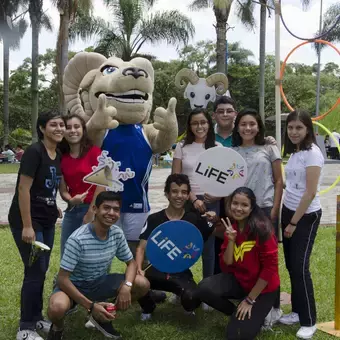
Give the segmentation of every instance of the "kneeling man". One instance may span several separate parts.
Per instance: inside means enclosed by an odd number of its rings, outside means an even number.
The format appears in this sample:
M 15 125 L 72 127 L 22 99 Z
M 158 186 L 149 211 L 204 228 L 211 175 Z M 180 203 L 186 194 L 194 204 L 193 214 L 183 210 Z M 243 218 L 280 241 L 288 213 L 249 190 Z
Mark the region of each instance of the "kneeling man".
M 47 340 L 57 340 L 62 339 L 64 320 L 65 314 L 76 304 L 83 306 L 90 315 L 90 320 L 106 337 L 114 339 L 121 339 L 120 333 L 112 327 L 112 321 L 115 317 L 114 313 L 110 313 L 105 308 L 110 304 L 104 301 L 108 299 L 116 298 L 116 305 L 118 309 L 126 310 L 131 304 L 131 295 L 138 299 L 146 294 L 149 290 L 149 283 L 142 275 L 136 275 L 137 267 L 122 230 L 114 224 L 119 219 L 121 203 L 120 195 L 109 191 L 100 193 L 96 198 L 94 207 L 95 217 L 94 222 L 84 225 L 75 231 L 67 240 L 58 275 L 57 285 L 50 299 L 48 311 L 48 316 L 52 324 Z M 125 274 L 108 274 L 114 256 L 128 265 Z

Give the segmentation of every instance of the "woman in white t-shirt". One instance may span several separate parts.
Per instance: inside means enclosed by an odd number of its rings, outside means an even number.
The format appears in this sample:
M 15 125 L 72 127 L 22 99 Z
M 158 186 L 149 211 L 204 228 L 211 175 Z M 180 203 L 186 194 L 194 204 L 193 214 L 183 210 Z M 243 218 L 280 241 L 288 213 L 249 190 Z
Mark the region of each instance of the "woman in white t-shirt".
M 194 176 L 194 168 L 198 158 L 205 150 L 222 144 L 215 142 L 215 134 L 212 119 L 209 114 L 201 109 L 196 109 L 190 113 L 187 122 L 186 136 L 184 140 L 177 144 L 173 158 L 172 173 L 181 173 L 185 174 L 189 177 L 191 188 L 190 199 L 196 209 L 203 215 L 206 211 L 215 211 L 218 215 L 219 211 L 219 199 L 211 196 L 203 192 L 199 186 L 195 181 Z M 205 244 L 202 256 L 203 270 L 203 278 L 213 275 L 214 271 L 215 254 L 214 247 L 214 236 L 211 236 Z
M 286 190 L 283 202 L 282 217 L 283 244 L 286 266 L 290 276 L 291 284 L 291 290 L 292 312 L 282 317 L 279 322 L 289 325 L 299 323 L 301 327 L 297 333 L 297 338 L 310 339 L 316 331 L 316 310 L 313 287 L 309 266 L 309 261 L 322 213 L 318 192 L 324 160 L 323 154 L 317 145 L 311 118 L 307 112 L 300 110 L 295 110 L 287 116 L 284 146 L 284 153 L 291 155 L 285 168 L 286 184 Z

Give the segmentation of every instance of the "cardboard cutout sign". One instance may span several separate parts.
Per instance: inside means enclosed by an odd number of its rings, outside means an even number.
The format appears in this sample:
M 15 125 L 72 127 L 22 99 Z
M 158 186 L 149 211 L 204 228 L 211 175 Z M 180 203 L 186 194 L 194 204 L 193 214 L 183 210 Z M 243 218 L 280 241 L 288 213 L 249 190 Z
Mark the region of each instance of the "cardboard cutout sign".
M 166 273 L 180 273 L 194 265 L 198 260 L 203 250 L 203 239 L 199 230 L 191 223 L 179 220 L 177 221 L 169 221 L 162 224 L 153 231 L 149 237 L 147 242 L 146 251 L 147 257 L 152 265 L 153 266 L 160 271 Z
M 200 156 L 194 168 L 194 173 L 195 181 L 204 192 L 216 197 L 224 197 L 229 195 L 237 188 L 244 186 L 247 176 L 247 164 L 241 155 L 235 151 L 229 148 L 219 147 L 215 147 L 207 150 Z
M 131 178 L 135 177 L 135 172 L 131 171 L 131 169 L 127 167 L 126 171 L 119 171 L 119 167 L 122 163 L 113 161 L 111 157 L 107 157 L 108 153 L 107 151 L 102 151 L 101 155 L 98 158 L 98 166 L 94 166 L 92 169 L 93 171 L 89 174 L 84 177 L 83 180 L 86 183 L 93 184 L 104 187 L 111 191 L 120 192 L 124 190 L 124 184 L 119 180 L 125 181 Z

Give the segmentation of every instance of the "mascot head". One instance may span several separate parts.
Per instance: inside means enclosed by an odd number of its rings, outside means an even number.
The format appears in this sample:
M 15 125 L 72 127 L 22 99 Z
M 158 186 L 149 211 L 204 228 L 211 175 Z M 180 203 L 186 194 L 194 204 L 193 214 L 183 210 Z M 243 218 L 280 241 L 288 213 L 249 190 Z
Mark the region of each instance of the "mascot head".
M 68 110 L 72 113 L 76 113 L 82 116 L 87 120 L 91 117 L 97 108 L 98 98 L 100 94 L 105 94 L 107 99 L 107 105 L 114 106 L 117 110 L 117 114 L 116 119 L 122 124 L 127 124 L 148 123 L 150 113 L 152 106 L 152 95 L 154 87 L 154 71 L 151 63 L 147 59 L 141 58 L 135 58 L 127 62 L 115 57 L 107 58 L 97 53 L 80 52 L 72 58 L 65 69 L 64 75 L 63 88 L 66 103 Z

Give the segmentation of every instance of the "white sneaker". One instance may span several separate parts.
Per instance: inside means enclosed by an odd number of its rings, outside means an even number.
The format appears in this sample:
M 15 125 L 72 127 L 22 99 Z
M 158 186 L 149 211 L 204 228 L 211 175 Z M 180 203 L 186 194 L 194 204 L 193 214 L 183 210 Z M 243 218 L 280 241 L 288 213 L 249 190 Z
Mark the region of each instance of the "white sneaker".
M 141 313 L 141 315 L 140 320 L 143 321 L 147 321 L 151 320 L 152 316 L 152 314 L 150 313 Z
M 181 303 L 181 301 L 180 297 L 173 293 L 168 297 L 168 299 L 169 303 L 177 305 Z
M 38 333 L 36 331 L 28 330 L 19 330 L 16 337 L 16 340 L 44 340 L 44 339 L 40 337 Z
M 264 321 L 264 325 L 263 326 L 264 329 L 268 329 L 272 327 L 275 323 L 277 323 L 282 316 L 282 310 L 277 308 L 272 308 L 266 317 Z
M 195 317 L 196 315 L 194 311 L 185 311 L 184 309 L 184 314 L 187 316 Z
M 314 326 L 308 327 L 302 326 L 299 330 L 296 335 L 299 338 L 304 339 L 308 339 L 312 338 L 314 334 L 317 330 L 317 328 L 314 324 Z
M 214 308 L 210 306 L 205 303 L 202 303 L 202 307 L 203 311 L 208 312 L 210 312 L 214 310 Z
M 287 325 L 292 325 L 298 323 L 299 323 L 299 315 L 297 313 L 293 312 L 282 316 L 279 320 L 280 323 Z
M 47 335 L 49 333 L 52 323 L 50 321 L 46 320 L 41 320 L 36 323 L 36 327 L 37 331 L 39 331 Z
M 95 325 L 90 321 L 92 320 L 88 320 L 85 325 L 85 328 L 90 329 L 95 329 L 96 328 Z

